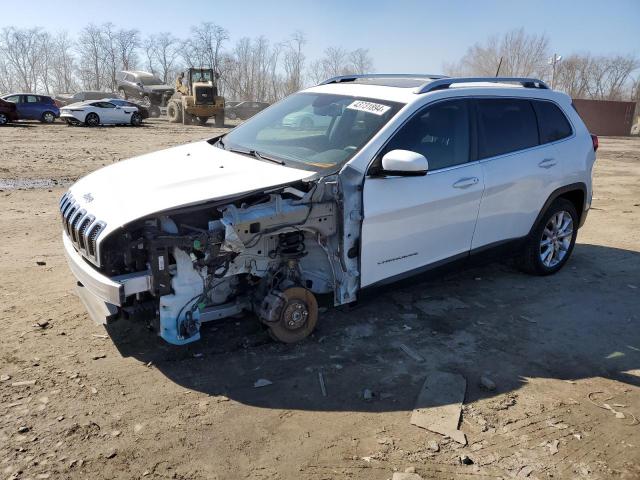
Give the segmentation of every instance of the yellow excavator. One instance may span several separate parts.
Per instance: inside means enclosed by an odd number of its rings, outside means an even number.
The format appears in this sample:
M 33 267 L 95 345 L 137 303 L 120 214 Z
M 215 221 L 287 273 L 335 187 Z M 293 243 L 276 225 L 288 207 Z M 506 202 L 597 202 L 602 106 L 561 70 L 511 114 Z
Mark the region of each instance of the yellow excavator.
M 224 98 L 218 95 L 217 83 L 218 77 L 212 69 L 202 68 L 189 68 L 185 82 L 185 74 L 181 73 L 176 80 L 176 88 L 167 105 L 167 115 L 170 122 L 176 123 L 191 124 L 196 122 L 203 125 L 207 122 L 209 118 L 214 117 L 216 127 L 224 127 L 224 111 L 225 107 Z

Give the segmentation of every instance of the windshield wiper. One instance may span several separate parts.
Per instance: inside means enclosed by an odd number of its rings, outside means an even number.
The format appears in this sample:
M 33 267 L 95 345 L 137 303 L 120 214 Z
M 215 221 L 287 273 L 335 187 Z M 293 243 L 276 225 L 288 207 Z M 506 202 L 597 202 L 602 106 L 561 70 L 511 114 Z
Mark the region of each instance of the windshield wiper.
M 247 152 L 250 156 L 251 155 L 260 160 L 265 160 L 282 165 L 285 165 L 285 162 L 282 160 L 267 156 L 265 156 L 256 150 L 250 150 Z
M 257 151 L 252 149 L 248 150 L 243 150 L 228 148 L 227 151 L 234 153 L 251 156 L 259 160 L 272 162 L 281 165 L 285 165 L 285 161 L 267 156 L 266 156 Z

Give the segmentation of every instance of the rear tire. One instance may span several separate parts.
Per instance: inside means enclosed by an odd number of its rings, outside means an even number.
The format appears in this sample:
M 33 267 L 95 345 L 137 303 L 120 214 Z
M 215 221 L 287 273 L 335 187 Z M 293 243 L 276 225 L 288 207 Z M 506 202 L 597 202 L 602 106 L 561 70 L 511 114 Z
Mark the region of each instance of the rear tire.
M 142 123 L 142 117 L 140 113 L 136 112 L 135 111 L 132 115 L 131 120 L 131 125 L 134 126 L 140 126 Z
M 3 113 L 0 113 L 0 125 L 6 125 L 9 121 L 7 115 Z
M 559 198 L 552 203 L 527 238 L 521 254 L 517 260 L 519 268 L 528 274 L 543 276 L 555 273 L 563 267 L 570 257 L 574 247 L 577 235 L 577 228 L 579 221 L 576 209 L 572 202 L 563 198 Z
M 203 126 L 206 125 L 207 121 L 208 121 L 209 117 L 208 117 L 201 116 L 197 117 L 199 125 Z
M 169 122 L 176 123 L 182 123 L 182 110 L 180 106 L 175 102 L 170 102 L 167 107 L 167 115 Z
M 91 112 L 86 117 L 84 122 L 86 126 L 91 127 L 96 127 L 100 125 L 100 120 L 99 116 L 95 113 Z
M 41 118 L 41 122 L 44 123 L 50 124 L 55 122 L 56 117 L 54 113 L 50 111 L 47 111 L 42 114 Z

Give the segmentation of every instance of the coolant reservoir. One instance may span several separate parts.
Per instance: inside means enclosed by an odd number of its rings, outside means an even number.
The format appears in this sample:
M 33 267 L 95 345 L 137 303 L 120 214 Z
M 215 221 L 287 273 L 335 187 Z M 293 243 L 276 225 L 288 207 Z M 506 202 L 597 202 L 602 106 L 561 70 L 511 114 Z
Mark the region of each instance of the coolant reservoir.
M 200 313 L 198 308 L 193 308 L 199 300 L 203 291 L 203 279 L 207 276 L 206 267 L 202 268 L 201 276 L 193 267 L 192 259 L 189 254 L 178 248 L 174 248 L 173 253 L 176 263 L 176 273 L 172 278 L 171 283 L 174 293 L 160 297 L 160 336 L 169 343 L 180 345 L 199 340 Z

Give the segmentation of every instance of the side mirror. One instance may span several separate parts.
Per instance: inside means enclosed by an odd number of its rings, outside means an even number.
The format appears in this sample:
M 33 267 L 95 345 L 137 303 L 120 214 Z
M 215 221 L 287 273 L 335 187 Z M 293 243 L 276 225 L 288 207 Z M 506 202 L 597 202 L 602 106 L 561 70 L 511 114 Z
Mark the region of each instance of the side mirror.
M 412 151 L 399 149 L 387 152 L 382 159 L 382 173 L 387 175 L 398 176 L 419 176 L 426 175 L 428 168 L 428 162 L 424 155 Z

